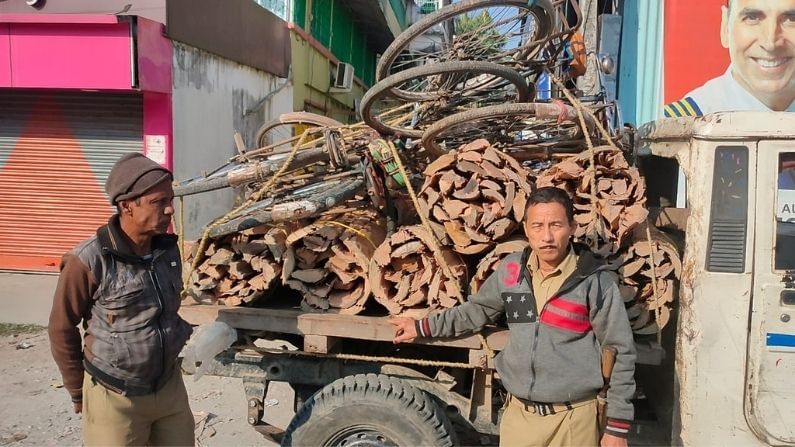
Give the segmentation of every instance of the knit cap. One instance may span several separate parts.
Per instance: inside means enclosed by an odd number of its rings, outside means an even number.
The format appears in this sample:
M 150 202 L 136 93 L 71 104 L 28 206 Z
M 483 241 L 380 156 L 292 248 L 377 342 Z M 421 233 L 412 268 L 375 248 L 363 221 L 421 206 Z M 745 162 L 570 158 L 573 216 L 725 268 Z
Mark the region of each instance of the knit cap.
M 144 194 L 162 182 L 173 178 L 171 172 L 154 161 L 137 152 L 131 152 L 120 157 L 113 166 L 106 181 L 105 190 L 112 205 L 116 205 L 119 201 L 134 199 Z

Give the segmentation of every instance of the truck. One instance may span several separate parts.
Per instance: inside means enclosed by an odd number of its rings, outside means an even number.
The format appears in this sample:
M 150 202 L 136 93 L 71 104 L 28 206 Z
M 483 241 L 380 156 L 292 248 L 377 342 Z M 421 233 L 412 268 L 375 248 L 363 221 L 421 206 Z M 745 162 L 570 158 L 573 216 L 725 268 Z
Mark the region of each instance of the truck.
M 657 207 L 650 209 L 655 226 L 683 243 L 683 269 L 674 319 L 658 340 L 638 338 L 636 417 L 630 437 L 630 445 L 795 445 L 795 386 L 791 385 L 795 372 L 795 234 L 795 192 L 782 180 L 795 166 L 795 115 L 786 113 L 728 112 L 696 117 L 662 119 L 641 126 L 634 135 L 633 153 L 644 174 L 651 195 L 670 196 L 678 179 L 670 174 L 680 168 L 686 178 L 687 208 Z M 511 335 L 505 327 L 487 327 L 482 333 L 450 339 L 418 339 L 410 345 L 392 345 L 394 330 L 385 316 L 308 313 L 292 307 L 240 308 L 185 304 L 179 312 L 191 325 L 220 320 L 238 331 L 240 341 L 201 366 L 209 374 L 243 379 L 249 424 L 270 439 L 288 445 L 485 445 L 497 442 L 499 419 L 506 395 L 500 386 L 491 355 L 504 347 Z M 272 382 L 287 382 L 295 391 L 295 416 L 288 427 L 275 427 L 263 421 L 266 394 Z M 666 202 L 650 196 L 650 203 Z

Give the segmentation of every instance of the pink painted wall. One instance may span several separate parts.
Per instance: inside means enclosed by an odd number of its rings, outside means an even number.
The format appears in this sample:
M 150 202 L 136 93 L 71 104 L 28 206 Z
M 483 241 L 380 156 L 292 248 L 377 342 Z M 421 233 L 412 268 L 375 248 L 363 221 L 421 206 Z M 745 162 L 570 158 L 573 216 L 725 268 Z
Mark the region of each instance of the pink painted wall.
M 165 37 L 163 24 L 148 19 L 107 15 L 37 14 L 18 14 L 14 15 L 0 15 L 0 87 L 111 90 L 141 90 L 143 94 L 143 142 L 146 155 L 169 168 L 173 169 L 172 90 L 172 42 Z M 137 26 L 136 41 L 132 41 L 131 24 L 134 20 Z M 133 45 L 137 46 L 137 61 L 133 61 Z M 134 85 L 135 79 L 136 71 L 138 85 Z
M 169 169 L 173 170 L 173 142 L 172 109 L 171 94 L 144 91 L 143 96 L 143 113 L 144 153 L 150 158 L 158 162 Z
M 172 92 L 172 42 L 165 37 L 165 30 L 163 24 L 140 17 L 137 17 L 137 44 L 139 89 L 146 91 L 168 93 Z
M 11 86 L 11 66 L 10 49 L 9 28 L 9 24 L 0 23 L 0 86 Z
M 132 44 L 129 23 L 19 23 L 6 23 L 5 37 L 10 50 L 6 58 L 0 50 L 0 66 L 10 62 L 11 68 L 10 83 L 0 75 L 0 87 L 37 88 L 71 88 L 125 90 L 131 90 L 133 77 Z

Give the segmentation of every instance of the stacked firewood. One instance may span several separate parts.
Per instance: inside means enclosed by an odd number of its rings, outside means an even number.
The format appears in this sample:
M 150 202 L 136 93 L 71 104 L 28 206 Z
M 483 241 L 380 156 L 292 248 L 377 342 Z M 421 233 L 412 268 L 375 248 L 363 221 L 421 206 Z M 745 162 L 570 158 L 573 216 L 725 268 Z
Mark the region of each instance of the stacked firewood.
M 645 225 L 636 230 L 630 237 L 630 242 L 625 251 L 614 257 L 613 263 L 619 266 L 620 286 L 632 328 L 636 334 L 647 335 L 656 333 L 669 322 L 678 280 L 681 274 L 682 266 L 678 248 L 672 239 L 663 233 L 650 227 L 651 242 L 646 233 Z
M 282 275 L 283 258 L 287 248 L 287 236 L 301 226 L 301 221 L 293 221 L 271 226 L 265 225 L 246 230 L 240 233 L 215 240 L 209 246 L 201 255 L 204 259 L 194 271 L 190 273 L 190 282 L 186 293 L 198 302 L 208 302 L 233 306 L 252 303 L 264 296 L 277 279 Z M 186 261 L 189 266 L 195 253 Z
M 458 255 L 447 247 L 442 247 L 441 255 L 452 271 L 455 278 L 446 277 L 431 249 L 431 234 L 421 225 L 401 226 L 397 231 L 379 245 L 372 258 L 370 266 L 370 278 L 375 299 L 387 309 L 391 315 L 399 315 L 423 317 L 433 310 L 453 307 L 458 304 L 456 291 L 461 289 L 467 278 L 467 270 L 465 264 Z
M 615 253 L 620 249 L 625 239 L 635 227 L 644 222 L 648 214 L 645 204 L 645 184 L 636 168 L 630 167 L 620 150 L 607 146 L 594 148 L 593 158 L 595 163 L 594 169 L 590 169 L 591 157 L 587 152 L 566 159 L 550 167 L 539 176 L 536 183 L 536 187 L 553 186 L 566 190 L 573 199 L 577 226 L 575 237 L 597 250 L 598 254 L 605 256 Z
M 461 147 L 457 150 L 441 156 L 431 163 L 424 171 L 425 181 L 419 192 L 419 210 L 432 221 L 442 225 L 456 252 L 467 255 L 483 253 L 511 235 L 523 219 L 527 196 L 532 192 L 531 179 L 526 169 L 514 159 L 491 146 L 486 140 L 480 139 Z
M 287 247 L 281 278 L 285 285 L 301 293 L 302 298 L 301 307 L 308 311 L 335 312 L 343 314 L 357 314 L 363 310 L 371 294 L 371 287 L 368 272 L 371 258 L 377 246 L 384 240 L 386 233 L 386 220 L 376 212 L 362 207 L 349 205 L 331 210 L 313 223 L 290 234 L 287 239 Z

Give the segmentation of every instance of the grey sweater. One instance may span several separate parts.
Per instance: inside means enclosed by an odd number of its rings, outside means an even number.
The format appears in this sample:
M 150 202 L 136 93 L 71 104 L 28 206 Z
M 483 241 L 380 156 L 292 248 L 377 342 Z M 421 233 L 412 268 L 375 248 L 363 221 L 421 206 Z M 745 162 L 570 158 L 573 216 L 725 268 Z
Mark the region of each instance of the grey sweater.
M 495 366 L 507 391 L 520 398 L 537 402 L 557 403 L 594 397 L 604 384 L 601 375 L 601 346 L 614 346 L 618 351 L 608 396 L 608 432 L 617 436 L 625 436 L 633 416 L 635 346 L 625 307 L 618 288 L 616 275 L 587 251 L 579 250 L 577 268 L 543 307 L 541 314 L 537 316 L 530 272 L 525 266 L 529 250 L 508 255 L 486 281 L 482 288 L 464 304 L 430 316 L 417 322 L 418 335 L 434 337 L 450 337 L 475 332 L 505 314 L 510 332 L 508 343 L 495 359 Z

